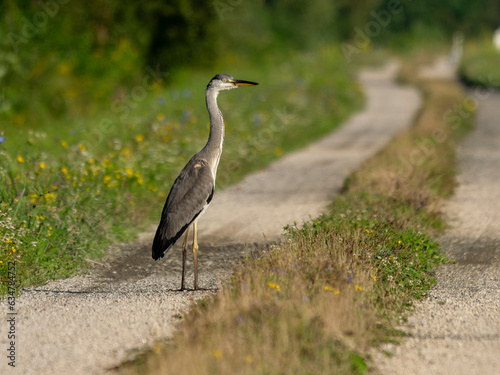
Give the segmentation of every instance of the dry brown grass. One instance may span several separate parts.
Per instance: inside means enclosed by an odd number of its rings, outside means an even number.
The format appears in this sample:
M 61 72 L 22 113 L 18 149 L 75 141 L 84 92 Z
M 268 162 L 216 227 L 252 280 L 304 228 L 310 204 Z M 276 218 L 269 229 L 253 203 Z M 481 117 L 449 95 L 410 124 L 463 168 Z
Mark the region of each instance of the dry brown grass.
M 361 253 L 360 242 L 353 236 L 341 240 L 340 235 L 322 228 L 317 224 L 320 233 L 313 231 L 303 232 L 292 240 L 272 250 L 259 259 L 253 259 L 240 269 L 212 301 L 205 303 L 198 303 L 197 307 L 185 317 L 184 327 L 175 338 L 175 343 L 166 349 L 167 358 L 149 358 L 148 372 L 155 374 L 196 374 L 318 373 L 350 373 L 360 359 L 356 354 L 360 346 L 367 347 L 371 336 L 365 333 L 375 322 L 375 315 L 366 306 L 366 294 L 370 293 L 373 280 L 369 268 L 350 273 L 356 267 L 354 253 Z M 350 249 L 350 255 L 339 248 Z
M 352 284 L 340 286 L 336 281 L 310 280 L 311 273 L 303 270 L 303 264 L 292 267 L 298 260 L 296 251 L 303 248 L 304 244 L 292 243 L 274 250 L 271 258 L 276 267 L 274 274 L 269 271 L 269 265 L 258 261 L 240 271 L 234 285 L 228 285 L 209 305 L 207 309 L 199 308 L 186 317 L 185 326 L 191 328 L 182 331 L 176 339 L 176 346 L 168 349 L 168 361 L 159 361 L 152 369 L 152 373 L 217 374 L 234 374 L 275 373 L 286 369 L 285 373 L 327 373 L 329 369 L 352 365 L 341 356 L 350 356 L 349 350 L 367 340 L 365 333 L 368 325 L 373 324 L 372 317 L 363 310 L 364 300 Z M 306 256 L 309 262 L 316 264 L 333 264 L 327 252 L 318 251 Z M 356 276 L 356 285 L 369 285 L 370 276 L 364 272 Z M 185 354 L 187 347 L 194 357 Z

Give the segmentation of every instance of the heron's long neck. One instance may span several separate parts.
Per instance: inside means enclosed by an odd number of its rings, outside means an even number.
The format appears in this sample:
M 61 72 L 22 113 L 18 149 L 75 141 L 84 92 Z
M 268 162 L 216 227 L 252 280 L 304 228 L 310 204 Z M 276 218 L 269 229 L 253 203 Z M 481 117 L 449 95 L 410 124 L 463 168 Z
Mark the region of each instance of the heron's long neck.
M 204 157 L 206 158 L 210 165 L 213 173 L 215 177 L 220 158 L 222 151 L 224 136 L 224 123 L 221 111 L 219 109 L 217 103 L 217 98 L 218 92 L 211 90 L 206 90 L 206 103 L 209 114 L 210 122 L 210 131 L 209 138 L 207 143 L 200 153 Z

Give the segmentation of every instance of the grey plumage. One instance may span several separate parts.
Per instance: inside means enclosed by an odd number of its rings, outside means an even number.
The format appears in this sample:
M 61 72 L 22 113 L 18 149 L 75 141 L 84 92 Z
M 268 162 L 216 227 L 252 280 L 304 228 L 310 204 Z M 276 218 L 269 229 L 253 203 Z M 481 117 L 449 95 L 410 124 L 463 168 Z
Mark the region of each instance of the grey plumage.
M 210 202 L 214 191 L 215 181 L 207 161 L 195 155 L 184 168 L 176 179 L 168 196 L 163 210 L 161 219 L 155 236 L 153 248 L 153 259 L 157 260 L 162 258 L 170 248 L 182 235 L 190 224 L 197 218 Z
M 186 232 L 186 237 L 183 248 L 183 261 L 181 289 L 184 290 L 185 263 L 189 230 L 190 225 L 194 223 L 193 254 L 194 258 L 195 276 L 194 289 L 198 289 L 197 280 L 197 249 L 198 251 L 196 221 L 199 216 L 207 207 L 213 196 L 217 169 L 222 151 L 224 136 L 224 124 L 222 114 L 217 105 L 217 97 L 220 91 L 227 90 L 246 85 L 257 85 L 257 83 L 247 81 L 237 80 L 226 74 L 218 74 L 208 83 L 206 91 L 206 104 L 210 119 L 210 132 L 208 141 L 204 148 L 190 159 L 175 181 L 167 198 L 153 243 L 152 254 L 153 259 L 160 260 L 182 235 Z

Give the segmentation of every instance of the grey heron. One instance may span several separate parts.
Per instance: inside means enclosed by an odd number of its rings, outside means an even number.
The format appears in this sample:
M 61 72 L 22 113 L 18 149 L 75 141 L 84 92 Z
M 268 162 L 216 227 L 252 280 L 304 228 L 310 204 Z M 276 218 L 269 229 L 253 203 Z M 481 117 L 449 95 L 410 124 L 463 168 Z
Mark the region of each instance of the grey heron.
M 152 247 L 152 257 L 156 260 L 160 260 L 182 235 L 186 233 L 182 250 L 182 267 L 181 290 L 185 290 L 185 267 L 190 227 L 193 227 L 194 290 L 198 289 L 198 282 L 197 257 L 198 253 L 197 232 L 197 220 L 212 200 L 214 192 L 217 169 L 222 151 L 224 136 L 224 123 L 222 114 L 217 105 L 217 96 L 221 91 L 233 89 L 242 86 L 253 86 L 259 83 L 235 79 L 231 76 L 226 74 L 216 74 L 206 87 L 206 104 L 210 120 L 210 131 L 208 140 L 204 148 L 192 157 L 181 172 L 173 184 L 163 209 Z

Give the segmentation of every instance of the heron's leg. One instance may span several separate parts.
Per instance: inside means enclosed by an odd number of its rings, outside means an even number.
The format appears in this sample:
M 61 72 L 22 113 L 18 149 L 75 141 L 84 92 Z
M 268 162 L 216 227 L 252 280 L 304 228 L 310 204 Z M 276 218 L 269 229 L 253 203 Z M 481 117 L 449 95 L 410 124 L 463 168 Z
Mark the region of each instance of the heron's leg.
M 197 290 L 198 288 L 198 270 L 197 257 L 198 253 L 197 232 L 197 222 L 195 221 L 193 225 L 194 226 L 193 243 L 193 248 L 194 268 L 194 289 Z
M 182 273 L 181 286 L 181 290 L 184 290 L 185 272 L 185 268 L 187 252 L 188 242 L 190 227 L 188 227 L 186 231 L 185 238 L 183 243 L 182 254 Z

